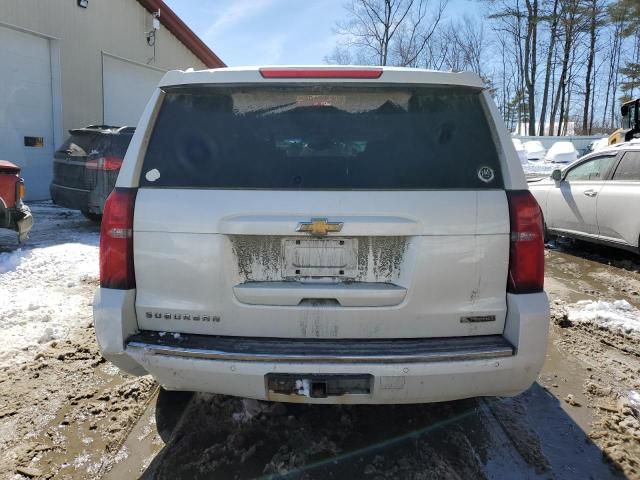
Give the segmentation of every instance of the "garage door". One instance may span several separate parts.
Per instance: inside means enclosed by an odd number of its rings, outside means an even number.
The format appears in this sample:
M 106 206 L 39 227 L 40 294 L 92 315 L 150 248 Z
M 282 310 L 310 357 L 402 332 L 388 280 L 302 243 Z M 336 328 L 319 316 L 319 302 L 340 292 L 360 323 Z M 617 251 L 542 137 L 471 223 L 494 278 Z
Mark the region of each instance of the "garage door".
M 50 50 L 49 41 L 40 37 L 0 26 L 0 159 L 6 159 L 22 167 L 22 173 L 27 186 L 28 199 L 32 200 L 49 198 L 49 185 L 52 173 L 52 162 L 54 149 Z
M 105 124 L 119 126 L 136 126 L 139 119 L 151 95 L 165 72 L 156 69 L 103 54 L 103 83 L 104 117 Z

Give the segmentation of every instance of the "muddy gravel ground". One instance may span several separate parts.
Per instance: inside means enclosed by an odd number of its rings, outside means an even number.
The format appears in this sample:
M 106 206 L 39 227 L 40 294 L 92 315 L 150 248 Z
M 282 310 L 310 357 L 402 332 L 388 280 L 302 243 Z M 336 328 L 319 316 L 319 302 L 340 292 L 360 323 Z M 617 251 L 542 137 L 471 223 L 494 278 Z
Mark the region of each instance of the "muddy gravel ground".
M 569 320 L 566 305 L 585 299 L 624 300 L 640 308 L 640 259 L 628 253 L 564 241 L 553 243 L 547 251 L 547 287 L 552 303 L 552 323 L 545 368 L 531 389 L 514 398 L 474 399 L 428 405 L 384 406 L 316 406 L 272 404 L 213 395 L 179 395 L 162 393 L 150 379 L 123 376 L 100 358 L 94 338 L 89 306 L 96 282 L 80 282 L 68 294 L 87 297 L 86 305 L 70 335 L 44 343 L 27 360 L 0 368 L 0 478 L 141 478 L 158 479 L 191 478 L 293 478 L 297 479 L 342 478 L 398 479 L 465 478 L 640 478 L 640 411 L 628 395 L 640 389 L 640 338 L 629 332 L 616 332 Z M 61 229 L 97 229 L 77 216 L 66 214 L 59 219 Z
M 0 272 L 0 300 L 4 309 L 1 320 L 12 321 L 7 316 L 29 316 L 30 322 L 40 322 L 44 335 L 35 342 L 11 353 L 14 357 L 13 362 L 6 359 L 0 364 L 0 479 L 25 478 L 98 478 L 120 459 L 122 445 L 133 427 L 150 403 L 158 386 L 149 378 L 134 378 L 121 375 L 118 370 L 103 360 L 98 351 L 91 319 L 91 303 L 98 283 L 96 275 L 83 275 L 80 279 L 70 278 L 64 264 L 48 264 L 60 255 L 57 249 L 67 245 L 71 251 L 82 248 L 94 253 L 87 255 L 87 261 L 97 262 L 97 243 L 99 227 L 85 219 L 80 213 L 45 205 L 33 205 L 35 225 L 27 244 L 17 246 L 13 233 L 7 230 L 0 233 L 0 253 L 22 255 L 22 264 L 14 271 Z M 55 330 L 51 327 L 66 309 L 71 317 L 65 322 L 57 322 Z M 37 266 L 21 270 L 37 257 Z M 48 260 L 47 253 L 52 246 L 56 256 Z M 20 298 L 26 291 L 31 298 Z

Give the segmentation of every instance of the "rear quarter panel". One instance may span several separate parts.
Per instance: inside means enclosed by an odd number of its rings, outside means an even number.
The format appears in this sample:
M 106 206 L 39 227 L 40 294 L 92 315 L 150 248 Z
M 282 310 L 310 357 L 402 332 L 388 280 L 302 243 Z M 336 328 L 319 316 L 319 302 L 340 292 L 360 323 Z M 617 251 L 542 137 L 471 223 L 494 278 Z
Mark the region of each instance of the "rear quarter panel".
M 640 182 L 611 180 L 605 183 L 599 194 L 597 206 L 597 218 L 599 229 L 599 233 L 602 239 L 615 242 L 623 242 L 630 246 L 638 247 L 640 232 L 640 189 Z

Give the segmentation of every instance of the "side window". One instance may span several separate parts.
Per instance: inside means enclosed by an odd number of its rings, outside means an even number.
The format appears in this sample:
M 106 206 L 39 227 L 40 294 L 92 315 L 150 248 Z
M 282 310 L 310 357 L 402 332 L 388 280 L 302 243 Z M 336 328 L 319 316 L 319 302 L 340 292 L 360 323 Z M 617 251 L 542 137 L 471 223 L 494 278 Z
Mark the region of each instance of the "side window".
M 620 162 L 613 176 L 613 180 L 626 181 L 640 181 L 640 152 L 626 152 Z
M 606 156 L 604 157 L 597 157 L 589 160 L 571 169 L 565 177 L 565 181 L 592 181 L 603 180 L 607 172 L 615 159 L 615 156 Z

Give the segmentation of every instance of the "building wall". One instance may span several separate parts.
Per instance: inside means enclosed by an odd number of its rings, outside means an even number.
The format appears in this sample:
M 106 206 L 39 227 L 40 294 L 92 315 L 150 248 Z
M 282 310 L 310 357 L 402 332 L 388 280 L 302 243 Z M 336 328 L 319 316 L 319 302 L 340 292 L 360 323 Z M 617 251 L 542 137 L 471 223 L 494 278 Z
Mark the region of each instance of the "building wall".
M 0 0 L 0 24 L 17 27 L 51 38 L 53 60 L 52 67 L 54 88 L 54 104 L 56 100 L 56 87 L 61 93 L 62 116 L 56 137 L 69 129 L 103 121 L 102 69 L 102 52 L 164 70 L 193 68 L 198 69 L 207 67 L 171 33 L 163 25 L 157 33 L 154 60 L 154 48 L 147 44 L 145 33 L 152 29 L 152 16 L 135 0 L 89 0 L 88 9 L 77 7 L 77 0 Z M 60 87 L 55 86 L 57 75 L 60 80 Z M 59 66 L 55 66 L 59 54 Z

